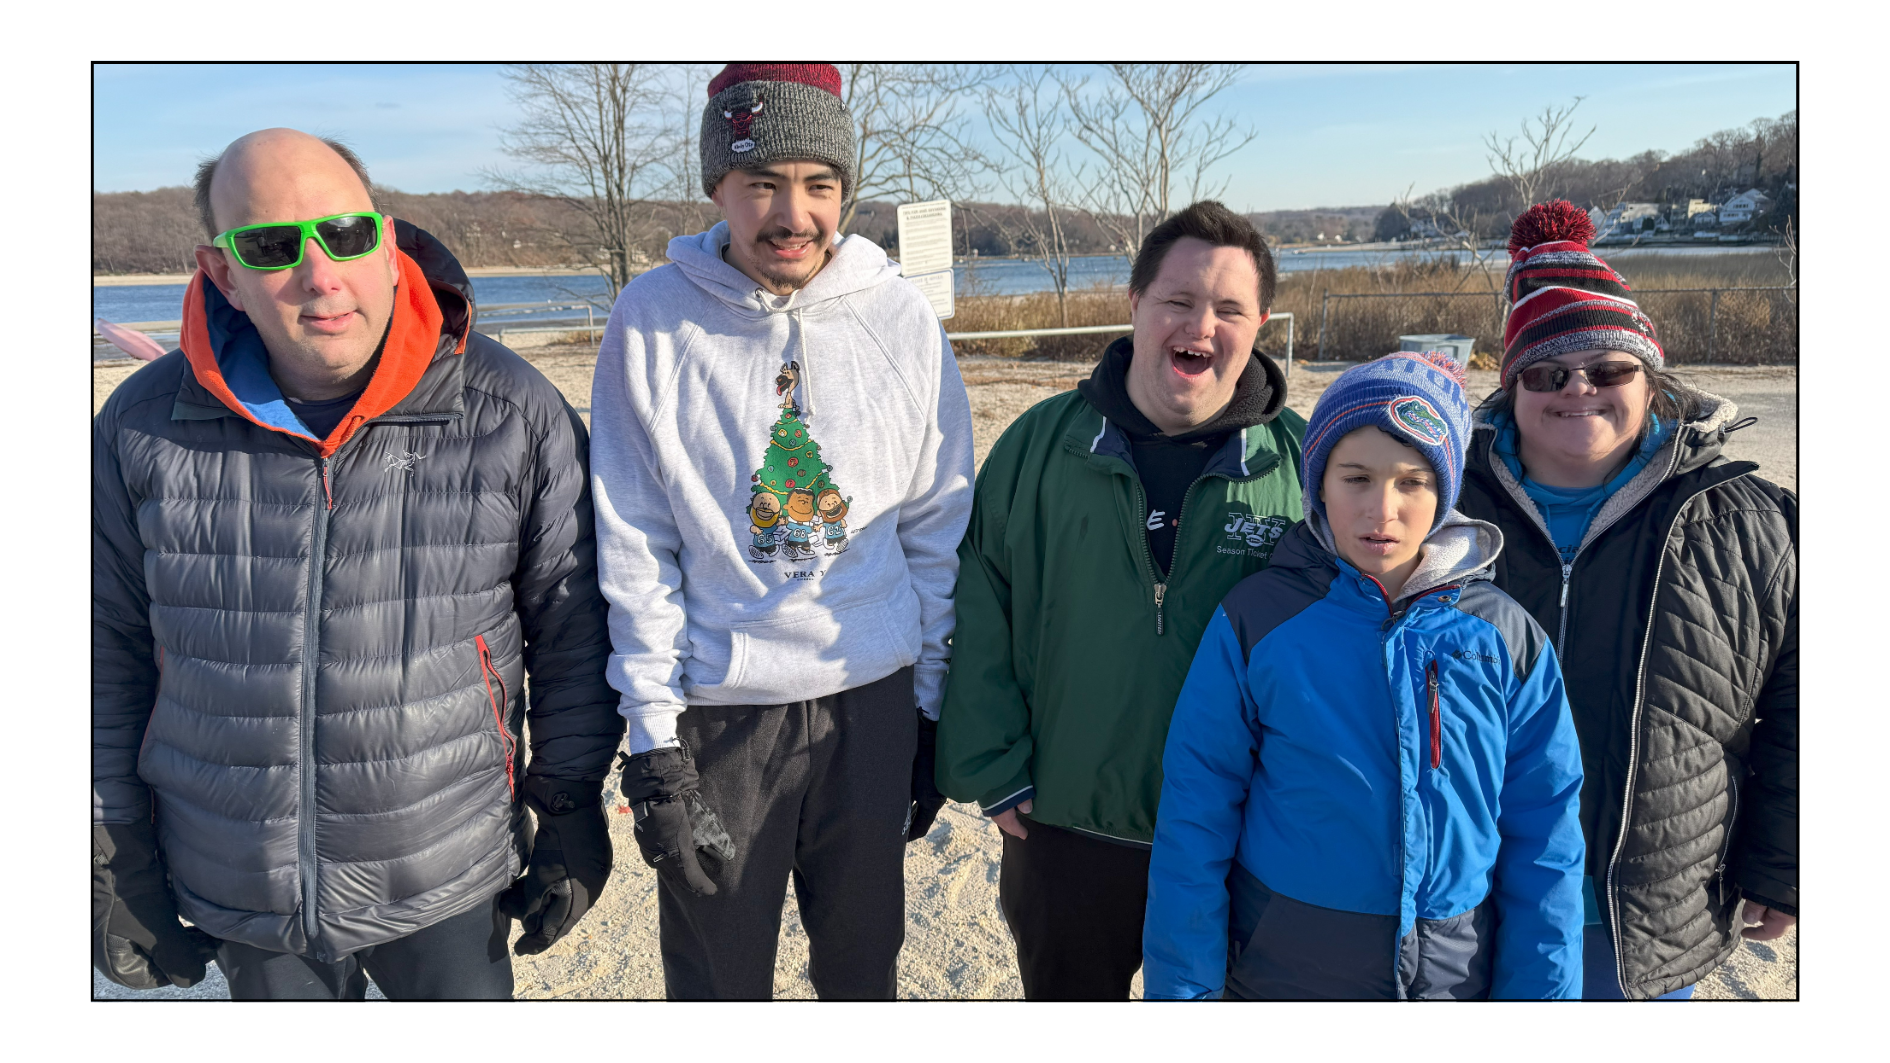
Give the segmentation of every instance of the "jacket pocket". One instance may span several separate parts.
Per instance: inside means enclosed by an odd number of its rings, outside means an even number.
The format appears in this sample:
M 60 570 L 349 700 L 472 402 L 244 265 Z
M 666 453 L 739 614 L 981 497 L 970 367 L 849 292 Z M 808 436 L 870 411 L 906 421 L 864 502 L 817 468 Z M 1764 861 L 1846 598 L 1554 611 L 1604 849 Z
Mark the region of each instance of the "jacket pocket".
M 1728 762 L 1728 777 L 1730 801 L 1729 815 L 1724 828 L 1724 835 L 1714 873 L 1717 897 L 1722 908 L 1727 902 L 1726 871 L 1729 863 L 1730 851 L 1734 841 L 1738 825 L 1740 791 L 1738 778 L 1732 765 Z
M 474 638 L 483 680 L 503 755 L 506 782 L 513 801 L 517 798 L 514 774 L 515 756 L 515 742 L 506 724 L 505 708 L 509 706 L 509 699 L 503 678 L 493 662 L 490 649 L 482 634 Z
M 1437 661 L 1434 659 L 1428 663 L 1426 671 L 1428 698 L 1430 748 L 1430 765 L 1433 770 L 1441 768 L 1442 752 L 1442 740 L 1440 686 Z

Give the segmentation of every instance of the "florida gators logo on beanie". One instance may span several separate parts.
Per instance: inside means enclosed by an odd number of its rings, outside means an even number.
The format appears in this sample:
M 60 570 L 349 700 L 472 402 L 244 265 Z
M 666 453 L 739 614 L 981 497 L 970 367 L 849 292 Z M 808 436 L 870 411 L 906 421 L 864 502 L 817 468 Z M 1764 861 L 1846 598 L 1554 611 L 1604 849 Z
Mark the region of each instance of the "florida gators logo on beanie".
M 1515 220 L 1508 246 L 1513 260 L 1505 279 L 1504 294 L 1511 305 L 1505 324 L 1501 387 L 1511 389 L 1519 372 L 1543 358 L 1590 349 L 1618 350 L 1636 355 L 1654 369 L 1664 366 L 1664 355 L 1652 323 L 1632 298 L 1627 282 L 1588 249 L 1596 230 L 1586 214 L 1564 199 L 1532 206 Z
M 1409 395 L 1393 399 L 1390 408 L 1390 417 L 1392 422 L 1422 442 L 1435 446 L 1444 445 L 1448 435 L 1448 426 L 1430 403 L 1420 396 Z
M 1326 514 L 1320 493 L 1329 454 L 1348 433 L 1363 427 L 1378 428 L 1422 453 L 1437 475 L 1439 503 L 1436 520 L 1445 519 L 1460 495 L 1466 445 L 1470 435 L 1470 405 L 1465 394 L 1465 366 L 1445 351 L 1397 352 L 1346 370 L 1321 395 L 1304 432 L 1302 500 L 1307 513 Z

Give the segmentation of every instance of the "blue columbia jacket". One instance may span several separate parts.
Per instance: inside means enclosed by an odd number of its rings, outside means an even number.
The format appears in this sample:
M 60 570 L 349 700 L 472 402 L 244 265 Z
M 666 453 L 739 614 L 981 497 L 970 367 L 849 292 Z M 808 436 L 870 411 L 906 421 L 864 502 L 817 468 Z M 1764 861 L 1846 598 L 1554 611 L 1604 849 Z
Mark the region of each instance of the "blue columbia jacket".
M 1254 998 L 1579 998 L 1581 985 L 1583 839 L 1578 818 L 1582 773 L 1578 744 L 1553 649 L 1531 616 L 1488 580 L 1501 532 L 1452 512 L 1433 533 L 1408 597 L 1389 603 L 1378 582 L 1337 558 L 1316 514 L 1283 537 L 1269 568 L 1238 583 L 1210 622 L 1177 703 L 1166 745 L 1145 925 L 1144 994 L 1151 999 Z

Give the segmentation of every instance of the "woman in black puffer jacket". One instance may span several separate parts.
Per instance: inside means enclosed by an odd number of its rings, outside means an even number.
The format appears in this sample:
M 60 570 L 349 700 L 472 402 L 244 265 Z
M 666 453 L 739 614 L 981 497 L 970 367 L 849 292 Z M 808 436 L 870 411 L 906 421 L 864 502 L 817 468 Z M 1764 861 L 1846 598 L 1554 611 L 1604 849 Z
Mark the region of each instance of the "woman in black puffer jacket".
M 1742 427 L 1732 402 L 1690 388 L 1668 375 L 1652 325 L 1631 300 L 1626 285 L 1585 246 L 1594 233 L 1585 215 L 1559 202 L 1530 208 L 1512 233 L 1502 386 L 1477 413 L 1459 509 L 1502 528 L 1506 547 L 1496 564 L 1495 583 L 1521 603 L 1554 638 L 1584 756 L 1583 822 L 1591 893 L 1584 977 L 1586 998 L 1680 998 L 1732 953 L 1741 937 L 1769 941 L 1793 926 L 1797 913 L 1797 497 L 1720 454 L 1727 434 Z

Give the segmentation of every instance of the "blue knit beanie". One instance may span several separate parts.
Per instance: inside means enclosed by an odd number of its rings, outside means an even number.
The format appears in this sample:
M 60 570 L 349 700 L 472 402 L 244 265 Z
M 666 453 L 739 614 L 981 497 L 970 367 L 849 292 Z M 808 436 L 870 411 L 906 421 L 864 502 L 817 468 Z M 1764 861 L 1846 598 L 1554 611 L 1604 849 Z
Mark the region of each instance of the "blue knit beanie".
M 1327 514 L 1319 494 L 1328 457 L 1336 443 L 1355 429 L 1368 425 L 1378 427 L 1421 451 L 1433 467 L 1439 480 L 1439 502 L 1435 521 L 1442 521 L 1458 502 L 1470 429 L 1470 405 L 1465 394 L 1465 369 L 1448 351 L 1394 353 L 1344 371 L 1319 399 L 1305 433 L 1303 451 L 1303 499 L 1308 513 Z

